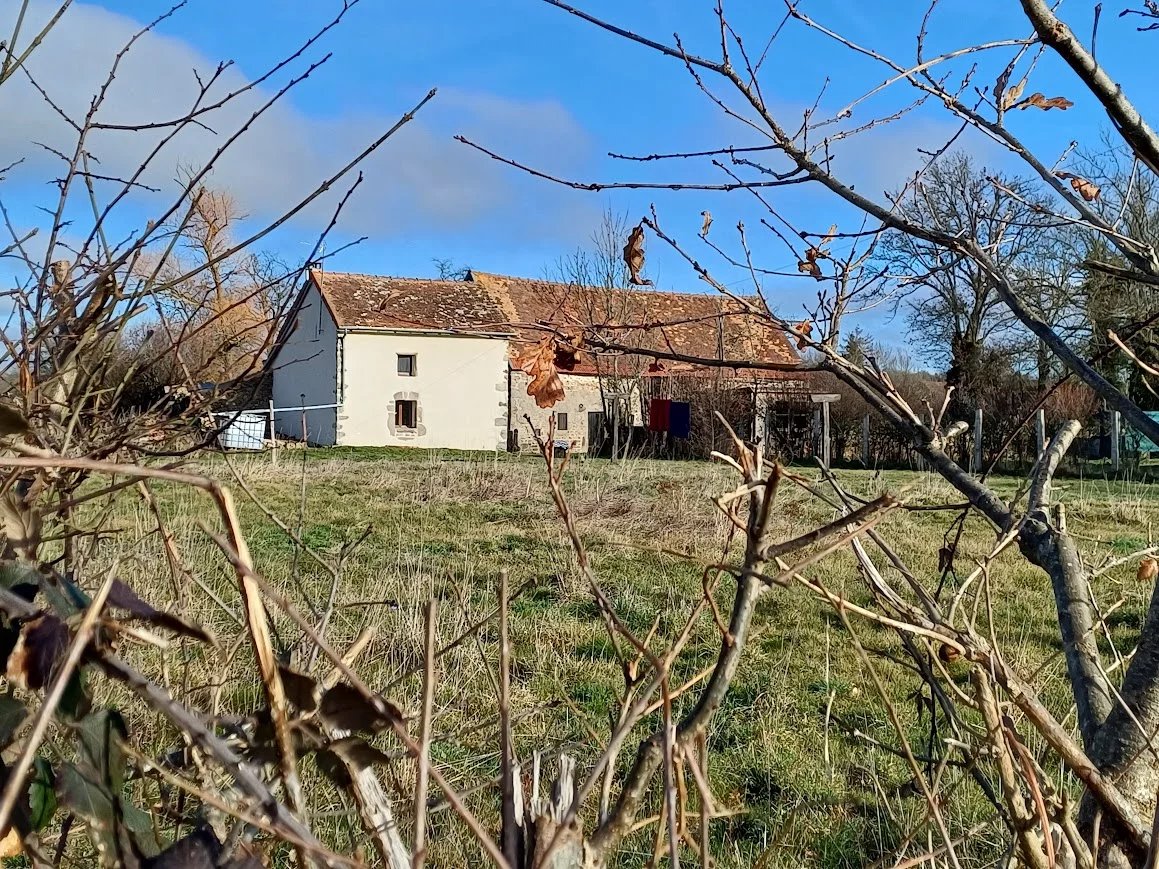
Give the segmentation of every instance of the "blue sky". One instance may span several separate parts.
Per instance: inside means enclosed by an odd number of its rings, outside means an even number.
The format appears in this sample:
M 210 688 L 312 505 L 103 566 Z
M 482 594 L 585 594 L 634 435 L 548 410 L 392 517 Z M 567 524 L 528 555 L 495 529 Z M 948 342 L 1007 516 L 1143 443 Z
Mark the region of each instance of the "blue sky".
M 628 180 L 721 182 L 724 177 L 708 163 L 627 164 L 607 158 L 607 151 L 641 153 L 752 144 L 756 135 L 726 117 L 699 91 L 680 64 L 592 27 L 538 0 L 427 0 L 422 4 L 365 0 L 305 60 L 334 56 L 233 151 L 213 181 L 231 189 L 254 221 L 277 212 L 301 189 L 353 154 L 434 86 L 440 93 L 410 126 L 365 165 L 366 178 L 333 242 L 366 235 L 368 241 L 331 261 L 332 269 L 408 275 L 431 275 L 435 256 L 487 271 L 539 277 L 556 257 L 586 240 L 606 205 L 637 218 L 655 204 L 664 226 L 727 283 L 746 290 L 745 274 L 722 263 L 695 238 L 703 208 L 715 214 L 713 238 L 734 250 L 736 221 L 745 220 L 759 265 L 792 271 L 796 263 L 759 223 L 764 211 L 747 193 L 641 191 L 579 192 L 529 178 L 451 140 L 456 133 L 550 172 L 584 181 Z M 192 67 L 206 73 L 221 59 L 237 62 L 227 77 L 234 85 L 258 74 L 337 10 L 337 0 L 194 0 L 139 45 L 113 87 L 107 116 L 124 121 L 170 113 L 189 93 Z M 775 44 L 762 77 L 766 98 L 791 127 L 829 78 L 822 109 L 835 110 L 887 77 L 886 69 L 791 21 Z M 162 6 L 154 0 L 77 2 L 38 55 L 32 71 L 60 101 L 80 109 L 121 40 Z M 841 171 L 871 196 L 897 186 L 918 164 L 917 147 L 937 147 L 956 126 L 941 106 L 930 106 L 841 146 Z M 1071 139 L 1094 148 L 1107 122 L 1067 70 L 1049 57 L 1036 68 L 1027 89 L 1077 100 L 1070 112 L 1014 112 L 1008 126 L 1051 163 Z M 22 94 L 0 96 L 27 122 L 0 131 L 0 166 L 33 151 L 33 157 L 0 184 L 0 193 L 22 226 L 38 222 L 35 206 L 53 202 L 53 163 L 28 144 L 64 134 L 62 127 Z M 904 0 L 803 0 L 802 9 L 831 28 L 902 62 L 910 62 L 925 2 Z M 714 56 L 720 49 L 711 0 L 574 0 L 591 13 L 664 41 L 678 31 L 690 51 Z M 944 0 L 932 19 L 927 54 L 1028 34 L 1016 4 L 994 0 Z M 1159 44 L 1159 35 L 1136 33 L 1137 20 L 1117 18 L 1117 8 L 1103 15 L 1098 54 L 1145 113 L 1152 107 L 1147 57 Z M 857 229 L 856 217 L 825 193 L 796 187 L 770 191 L 769 199 L 805 229 Z M 732 2 L 731 20 L 755 52 L 784 15 L 782 2 Z M 334 202 L 332 197 L 266 243 L 292 260 L 304 256 Z M 651 241 L 648 272 L 664 287 L 703 289 L 679 259 Z M 173 147 L 157 183 L 170 179 L 177 163 L 203 161 L 226 133 L 225 122 L 215 135 L 202 131 Z M 791 315 L 817 291 L 809 278 L 786 278 L 766 282 L 768 298 Z M 902 83 L 860 107 L 850 124 L 910 103 L 915 93 Z M 1017 168 L 1011 157 L 977 135 L 967 135 L 960 144 L 992 167 Z M 96 140 L 93 149 L 110 167 L 134 152 L 111 133 Z M 978 85 L 990 85 L 1010 55 L 1007 49 L 979 56 Z M 1076 33 L 1089 37 L 1093 4 L 1075 1 L 1063 8 Z M 119 214 L 126 233 L 157 204 L 142 196 Z M 0 28 L 7 31 L 15 2 L 4 0 Z M 878 311 L 870 321 L 884 333 L 894 329 Z M 973 59 L 947 66 L 959 80 Z M 41 15 L 49 0 L 36 0 Z

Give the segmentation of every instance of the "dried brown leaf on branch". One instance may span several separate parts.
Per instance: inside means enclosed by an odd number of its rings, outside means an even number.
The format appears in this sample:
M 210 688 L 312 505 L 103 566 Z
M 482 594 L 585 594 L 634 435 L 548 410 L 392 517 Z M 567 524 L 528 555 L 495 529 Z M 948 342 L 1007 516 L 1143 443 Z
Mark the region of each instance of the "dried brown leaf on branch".
M 319 769 L 339 787 L 348 788 L 353 783 L 352 774 L 356 774 L 366 768 L 377 765 L 388 765 L 391 761 L 390 757 L 357 737 L 348 737 L 330 743 L 326 748 L 319 749 L 315 756 Z
M 701 238 L 707 238 L 709 230 L 713 221 L 713 218 L 711 214 L 707 209 L 701 212 L 703 220 L 700 232 Z
M 805 259 L 798 262 L 798 271 L 803 274 L 809 274 L 817 280 L 821 280 L 825 277 L 817 260 L 829 257 L 827 246 L 836 238 L 838 225 L 834 223 L 816 245 L 808 247 L 805 253 Z M 807 238 L 807 233 L 801 233 L 801 238 Z
M 1153 582 L 1159 574 L 1159 561 L 1152 557 L 1143 558 L 1138 567 L 1136 576 L 1139 581 L 1149 582 Z
M 20 359 L 18 362 L 19 376 L 19 383 L 20 393 L 26 396 L 31 395 L 34 388 L 34 381 L 30 365 L 26 359 Z
M 1081 176 L 1072 173 L 1059 171 L 1055 173 L 1055 176 L 1064 180 L 1069 180 L 1071 187 L 1085 200 L 1089 202 L 1097 200 L 1101 194 L 1100 187 L 1089 180 Z
M 405 723 L 405 716 L 394 704 L 380 698 L 381 709 L 357 689 L 344 683 L 338 683 L 323 694 L 319 707 L 319 713 L 330 726 L 340 730 L 353 731 L 373 731 L 385 729 L 396 723 L 401 724 Z
M 0 842 L 0 859 L 6 859 L 18 857 L 23 853 L 23 847 L 22 838 L 17 828 L 12 825 L 8 831 Z
M 1017 106 L 1021 111 L 1033 106 L 1047 111 L 1053 108 L 1057 108 L 1061 110 L 1065 110 L 1075 105 L 1072 101 L 1064 97 L 1059 96 L 1047 98 L 1040 92 L 1034 92 Z
M 142 864 L 148 869 L 220 869 L 258 869 L 265 864 L 252 852 L 255 846 L 243 842 L 233 849 L 232 855 L 224 853 L 226 849 L 209 826 L 202 826 L 175 842 L 168 849 Z
M 49 683 L 58 663 L 63 657 L 69 645 L 69 632 L 65 623 L 53 615 L 44 615 L 31 620 L 22 625 L 16 644 L 7 661 L 6 676 L 11 683 L 28 690 L 39 690 Z
M 579 338 L 564 338 L 555 341 L 554 365 L 562 371 L 574 371 L 578 361 L 578 349 L 581 345 Z
M 1026 79 L 1024 79 L 1007 90 L 1002 96 L 1000 105 L 1003 110 L 1009 109 L 1016 104 L 1021 97 L 1025 87 Z
M 60 260 L 50 263 L 50 270 L 56 285 L 61 286 L 67 282 L 72 269 L 72 263 L 67 260 Z
M 312 712 L 319 706 L 320 692 L 316 679 L 306 674 L 284 665 L 279 665 L 278 669 L 283 683 L 287 698 L 294 706 L 303 712 L 308 713 Z
M 823 253 L 818 247 L 810 247 L 806 252 L 806 259 L 798 262 L 798 271 L 803 274 L 808 274 L 817 280 L 822 280 L 824 276 L 817 260 Z
M 941 547 L 938 552 L 938 573 L 943 574 L 954 570 L 954 550 L 949 547 Z
M 953 646 L 946 644 L 940 644 L 938 651 L 938 656 L 941 661 L 948 663 L 953 663 L 961 658 L 961 652 Z
M 543 408 L 551 407 L 564 398 L 565 391 L 559 375 L 559 370 L 568 371 L 575 369 L 577 352 L 576 347 L 561 340 L 556 336 L 550 335 L 520 352 L 512 351 L 512 361 L 515 366 L 532 378 L 526 389 L 527 394 L 535 399 L 538 407 Z
M 0 527 L 9 544 L 20 554 L 31 560 L 35 559 L 37 549 L 39 545 L 42 531 L 42 518 L 39 511 L 29 506 L 26 499 L 11 489 L 0 496 Z
M 623 260 L 629 271 L 629 280 L 632 285 L 646 285 L 651 286 L 653 282 L 640 276 L 645 263 L 644 242 L 645 235 L 642 222 L 633 227 L 628 236 L 627 241 L 623 249 Z
M 796 346 L 798 350 L 802 350 L 807 347 L 813 328 L 811 321 L 802 321 L 794 326 L 793 330 L 798 336 Z
M 169 613 L 157 609 L 145 601 L 130 587 L 120 580 L 114 580 L 108 596 L 108 603 L 111 608 L 123 610 L 132 618 L 141 620 L 193 638 L 203 642 L 212 643 L 212 637 L 200 626 Z
M 823 278 L 820 268 L 814 260 L 803 260 L 798 262 L 798 271 L 803 274 L 808 274 L 819 280 Z

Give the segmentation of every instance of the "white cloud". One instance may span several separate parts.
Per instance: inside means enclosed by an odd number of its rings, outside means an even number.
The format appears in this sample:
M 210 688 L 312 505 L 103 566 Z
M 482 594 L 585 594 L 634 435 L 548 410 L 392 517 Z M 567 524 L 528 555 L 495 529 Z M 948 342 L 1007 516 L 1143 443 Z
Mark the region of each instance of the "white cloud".
M 486 93 L 453 90 L 443 93 L 362 166 L 365 182 L 343 215 L 344 232 L 382 237 L 429 229 L 464 230 L 505 220 L 517 231 L 535 237 L 571 235 L 585 213 L 566 192 L 535 185 L 536 211 L 521 207 L 534 181 L 451 140 L 454 132 L 465 132 L 499 151 L 569 169 L 583 165 L 590 153 L 589 140 L 576 120 L 558 102 L 510 99 Z M 312 116 L 286 100 L 268 110 L 220 160 L 210 183 L 232 192 L 243 209 L 258 218 L 278 214 L 382 133 L 422 95 L 420 90 L 403 102 L 390 99 L 379 114 Z M 82 116 L 107 74 L 115 54 L 142 24 L 93 4 L 75 3 L 29 62 L 29 71 L 60 108 L 74 117 Z M 125 57 L 98 116 L 103 122 L 129 124 L 179 117 L 198 93 L 194 70 L 206 79 L 218 64 L 181 39 L 148 32 Z M 7 185 L 42 183 L 60 174 L 59 162 L 34 142 L 71 152 L 76 136 L 21 75 L 3 85 L 4 124 L 0 124 L 0 167 L 24 156 L 25 161 Z M 202 165 L 293 73 L 289 71 L 202 120 L 213 130 L 190 126 L 165 148 L 143 180 L 170 190 L 178 165 Z M 88 148 L 101 162 L 93 171 L 119 176 L 132 171 L 167 131 L 94 133 Z M 212 92 L 222 96 L 249 81 L 236 66 L 222 73 Z M 342 86 L 322 68 L 300 87 L 322 89 Z M 314 225 L 327 220 L 338 191 L 307 214 Z M 9 33 L 18 4 L 0 3 L 0 32 Z M 56 4 L 34 0 L 30 34 Z

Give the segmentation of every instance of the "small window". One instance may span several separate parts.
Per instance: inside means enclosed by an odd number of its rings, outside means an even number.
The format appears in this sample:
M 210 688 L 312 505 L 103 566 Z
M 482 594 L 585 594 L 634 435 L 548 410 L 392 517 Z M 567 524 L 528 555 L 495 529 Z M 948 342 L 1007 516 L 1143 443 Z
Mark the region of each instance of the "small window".
M 395 402 L 395 427 L 412 429 L 417 427 L 417 401 L 411 400 L 399 400 Z
M 413 354 L 399 354 L 397 358 L 397 372 L 399 376 L 406 376 L 411 377 L 416 376 L 416 356 Z
M 556 415 L 556 427 L 557 431 L 564 431 L 568 430 L 568 414 L 565 412 L 558 412 Z

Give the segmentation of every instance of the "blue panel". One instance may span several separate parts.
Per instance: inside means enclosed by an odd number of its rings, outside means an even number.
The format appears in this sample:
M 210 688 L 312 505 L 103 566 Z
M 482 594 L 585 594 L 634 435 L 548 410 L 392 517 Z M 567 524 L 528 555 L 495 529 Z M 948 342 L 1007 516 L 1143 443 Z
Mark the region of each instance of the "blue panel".
M 1144 453 L 1155 452 L 1159 452 L 1159 445 L 1155 444 L 1150 438 L 1140 432 L 1125 426 L 1125 439 L 1128 450 Z M 1147 412 L 1146 415 L 1151 419 L 1155 421 L 1159 421 L 1159 412 Z

